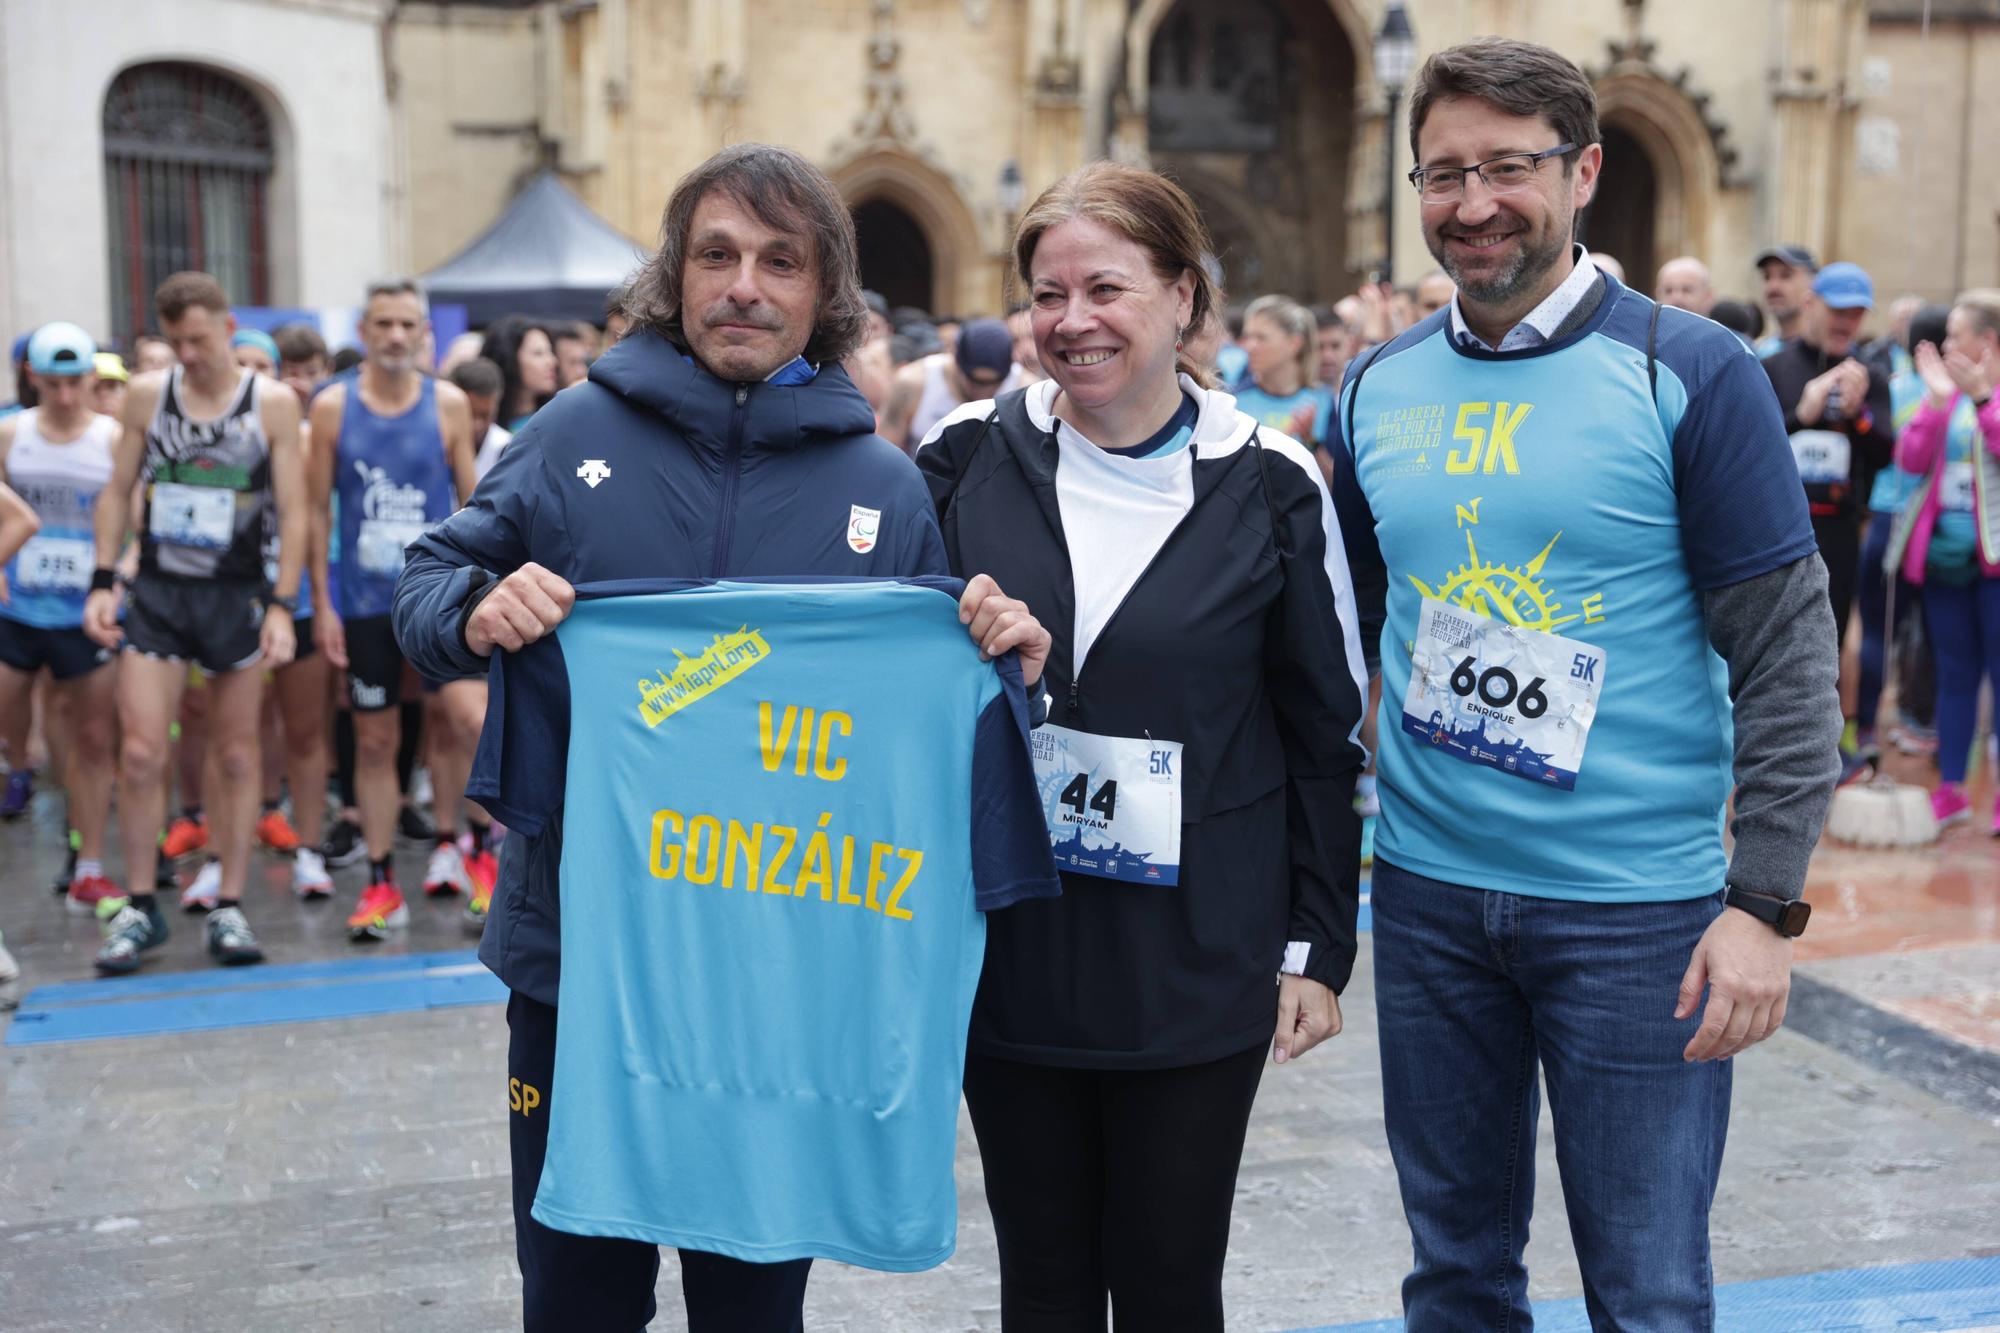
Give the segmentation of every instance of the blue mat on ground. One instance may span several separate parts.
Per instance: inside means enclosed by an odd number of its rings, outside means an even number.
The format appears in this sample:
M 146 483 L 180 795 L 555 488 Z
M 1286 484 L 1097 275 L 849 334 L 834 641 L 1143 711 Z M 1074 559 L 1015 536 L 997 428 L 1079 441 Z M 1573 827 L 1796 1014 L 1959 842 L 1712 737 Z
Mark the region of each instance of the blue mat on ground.
M 7 1031 L 5 1045 L 14 1046 L 95 1040 L 344 1018 L 501 1002 L 507 994 L 503 985 L 468 950 L 368 959 L 355 959 L 56 983 L 28 993 Z
M 2000 1258 L 1977 1258 L 1833 1271 L 1723 1285 L 1716 1288 L 1717 1328 L 1725 1333 L 1872 1333 L 1877 1330 L 1961 1330 L 2000 1325 Z M 1536 1333 L 1590 1333 L 1582 1299 L 1534 1302 Z M 1403 1333 L 1402 1319 L 1318 1327 L 1297 1333 Z

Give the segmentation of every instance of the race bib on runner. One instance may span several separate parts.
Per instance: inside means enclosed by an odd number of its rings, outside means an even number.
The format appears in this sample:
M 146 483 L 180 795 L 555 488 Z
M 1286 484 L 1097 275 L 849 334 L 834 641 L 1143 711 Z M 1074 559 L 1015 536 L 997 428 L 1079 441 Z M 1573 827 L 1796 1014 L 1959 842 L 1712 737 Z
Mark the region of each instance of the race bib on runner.
M 1107 737 L 1047 724 L 1030 733 L 1033 762 L 1058 869 L 1129 882 L 1172 886 L 1178 883 L 1181 829 L 1181 742 Z
M 1514 626 L 1426 597 L 1413 647 L 1411 680 L 1403 703 L 1402 730 L 1438 753 L 1562 790 L 1574 790 L 1604 677 L 1605 652 L 1584 641 Z
M 1940 497 L 1942 508 L 1948 511 L 1971 513 L 1974 508 L 1974 465 L 1969 461 L 1947 463 L 1943 469 L 1940 482 Z
M 392 577 L 400 574 L 404 563 L 405 548 L 428 530 L 429 524 L 422 521 L 363 519 L 358 532 L 356 558 L 361 569 L 366 573 Z
M 226 489 L 162 482 L 153 487 L 150 508 L 150 531 L 156 541 L 172 545 L 215 551 L 226 550 L 233 539 L 236 508 L 236 492 Z
M 25 543 L 17 557 L 15 585 L 22 590 L 58 593 L 75 593 L 88 591 L 94 566 L 95 549 L 94 542 L 84 539 L 38 536 Z
M 1801 430 L 1791 435 L 1790 443 L 1801 480 L 1808 485 L 1844 483 L 1850 479 L 1851 444 L 1847 436 L 1838 432 L 1822 430 Z

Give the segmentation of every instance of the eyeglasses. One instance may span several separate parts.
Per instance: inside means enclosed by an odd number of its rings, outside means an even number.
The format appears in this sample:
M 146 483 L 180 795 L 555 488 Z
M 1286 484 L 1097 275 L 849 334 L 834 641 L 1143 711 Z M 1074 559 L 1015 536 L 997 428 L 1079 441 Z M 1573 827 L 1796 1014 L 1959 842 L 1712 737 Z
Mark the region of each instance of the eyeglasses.
M 1408 178 L 1426 201 L 1441 202 L 1458 199 L 1463 195 L 1467 175 L 1477 175 L 1491 195 L 1505 195 L 1515 193 L 1527 187 L 1544 161 L 1575 151 L 1575 144 L 1565 143 L 1539 152 L 1502 155 L 1467 167 L 1416 168 L 1408 173 Z

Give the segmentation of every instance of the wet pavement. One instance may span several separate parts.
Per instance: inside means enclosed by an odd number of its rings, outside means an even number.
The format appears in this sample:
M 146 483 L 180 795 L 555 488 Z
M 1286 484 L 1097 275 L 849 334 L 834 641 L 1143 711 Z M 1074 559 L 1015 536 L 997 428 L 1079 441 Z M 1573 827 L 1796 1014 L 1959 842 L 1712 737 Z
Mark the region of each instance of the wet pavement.
M 504 1023 L 493 986 L 470 961 L 457 901 L 412 903 L 412 928 L 381 946 L 350 945 L 340 924 L 360 888 L 359 868 L 342 871 L 333 903 L 295 902 L 281 860 L 261 856 L 245 907 L 271 955 L 270 966 L 219 974 L 202 955 L 199 922 L 168 906 L 175 934 L 142 972 L 143 992 L 91 981 L 97 931 L 46 889 L 62 858 L 55 801 L 42 795 L 28 819 L 0 826 L 0 930 L 23 967 L 30 1016 L 9 1024 L 0 1057 L 0 1326 L 6 1329 L 485 1329 L 518 1326 L 505 1129 Z M 1812 864 L 1813 927 L 1801 942 L 1789 1029 L 1738 1061 L 1733 1127 L 1713 1224 L 1725 1329 L 2000 1328 L 2000 845 L 1981 818 L 1927 848 L 1883 853 L 1824 846 Z M 1240 1180 L 1226 1287 L 1231 1329 L 1375 1328 L 1394 1314 L 1408 1247 L 1381 1125 L 1367 949 L 1344 1002 L 1348 1031 L 1295 1066 L 1266 1070 Z M 853 1330 L 998 1329 L 998 1292 L 977 1154 L 961 1123 L 959 1253 L 930 1274 L 887 1276 L 821 1263 L 809 1291 L 808 1327 Z M 1530 1265 L 1542 1328 L 1580 1328 L 1578 1275 L 1545 1126 Z M 660 1329 L 682 1327 L 672 1261 L 662 1271 Z M 129 1031 L 143 1035 L 35 1040 L 36 1024 L 66 1020 L 69 1034 Z M 403 846 L 399 866 L 405 884 L 421 878 L 423 847 Z M 1990 782 L 1974 810 L 1991 812 Z

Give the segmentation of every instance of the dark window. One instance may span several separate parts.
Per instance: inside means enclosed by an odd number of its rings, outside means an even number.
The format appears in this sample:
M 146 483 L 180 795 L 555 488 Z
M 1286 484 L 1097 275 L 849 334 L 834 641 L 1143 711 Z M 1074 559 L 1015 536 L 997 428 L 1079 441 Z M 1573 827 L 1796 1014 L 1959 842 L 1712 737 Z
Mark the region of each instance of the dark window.
M 1280 125 L 1291 73 L 1284 49 L 1295 34 L 1274 0 L 1181 0 L 1157 32 L 1149 57 L 1149 147 L 1155 151 L 1266 152 L 1280 148 Z
M 930 246 L 922 227 L 904 209 L 882 198 L 859 203 L 852 209 L 857 235 L 859 267 L 863 286 L 881 294 L 892 309 L 903 306 L 931 309 L 934 298 L 934 267 Z
M 199 269 L 215 276 L 234 303 L 268 304 L 267 189 L 273 160 L 271 122 L 254 94 L 239 82 L 205 67 L 174 63 L 147 63 L 128 68 L 113 83 L 104 102 L 104 130 L 113 334 L 125 342 L 152 323 L 151 294 L 168 274 Z

